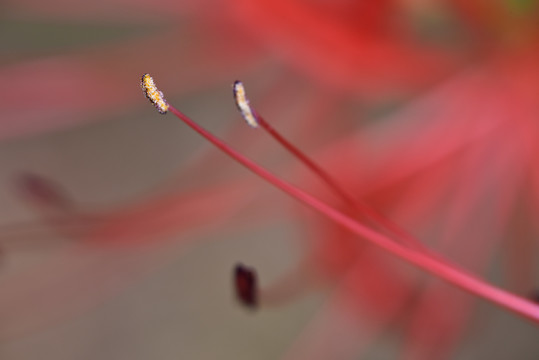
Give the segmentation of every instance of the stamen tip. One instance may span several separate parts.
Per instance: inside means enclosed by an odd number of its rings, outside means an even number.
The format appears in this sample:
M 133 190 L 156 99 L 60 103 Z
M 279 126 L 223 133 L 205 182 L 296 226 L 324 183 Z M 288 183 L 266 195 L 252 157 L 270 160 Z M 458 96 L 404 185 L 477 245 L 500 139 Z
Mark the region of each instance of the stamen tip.
M 249 104 L 249 101 L 246 96 L 245 89 L 241 81 L 238 80 L 233 83 L 233 91 L 234 97 L 236 104 L 242 115 L 247 124 L 254 128 L 257 128 L 259 124 L 258 123 L 257 117 L 255 113 Z
M 163 94 L 157 87 L 152 77 L 148 73 L 142 74 L 141 83 L 141 87 L 145 95 L 153 105 L 157 108 L 158 112 L 162 114 L 166 114 L 168 110 L 169 106 L 165 99 Z
M 240 263 L 235 266 L 234 273 L 234 284 L 236 295 L 239 301 L 246 307 L 252 309 L 256 309 L 258 305 L 258 288 L 256 271 L 252 268 L 247 267 Z

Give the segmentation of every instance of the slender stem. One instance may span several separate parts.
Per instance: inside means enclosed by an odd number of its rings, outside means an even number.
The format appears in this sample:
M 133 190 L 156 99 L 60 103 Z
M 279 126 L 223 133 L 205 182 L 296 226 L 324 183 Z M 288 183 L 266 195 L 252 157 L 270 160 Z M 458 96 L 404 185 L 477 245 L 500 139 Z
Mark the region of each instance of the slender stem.
M 528 300 L 496 287 L 453 266 L 418 251 L 404 247 L 385 236 L 357 222 L 357 221 L 300 189 L 282 180 L 267 170 L 233 149 L 221 140 L 197 124 L 188 117 L 170 105 L 169 110 L 186 124 L 228 155 L 247 168 L 273 185 L 329 219 L 394 255 L 470 293 L 487 300 L 534 322 L 539 325 L 539 306 Z
M 334 178 L 308 156 L 287 140 L 262 117 L 254 110 L 253 111 L 257 119 L 258 125 L 268 132 L 271 136 L 297 158 L 314 173 L 338 196 L 351 208 L 364 216 L 369 220 L 375 224 L 390 231 L 392 234 L 397 236 L 397 239 L 406 245 L 418 250 L 427 251 L 427 248 L 419 241 L 405 230 L 387 218 L 382 215 L 373 208 L 360 199 L 356 199 L 344 189 L 338 183 Z
M 258 125 L 264 129 L 267 132 L 293 155 L 296 157 L 314 173 L 338 196 L 349 206 L 353 208 L 357 208 L 357 204 L 352 195 L 348 193 L 324 170 L 304 153 L 286 139 L 276 130 L 261 116 L 255 112 L 255 117 L 256 115 Z

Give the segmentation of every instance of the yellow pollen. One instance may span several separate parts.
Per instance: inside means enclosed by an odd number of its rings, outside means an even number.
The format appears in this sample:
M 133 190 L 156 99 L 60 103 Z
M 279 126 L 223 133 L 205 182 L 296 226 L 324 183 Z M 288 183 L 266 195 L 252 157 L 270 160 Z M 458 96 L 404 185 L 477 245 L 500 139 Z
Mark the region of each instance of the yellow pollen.
M 149 100 L 157 109 L 159 113 L 163 114 L 167 113 L 169 106 L 164 98 L 163 93 L 158 90 L 152 77 L 148 74 L 143 74 L 141 81 L 141 86 L 143 91 L 145 95 Z

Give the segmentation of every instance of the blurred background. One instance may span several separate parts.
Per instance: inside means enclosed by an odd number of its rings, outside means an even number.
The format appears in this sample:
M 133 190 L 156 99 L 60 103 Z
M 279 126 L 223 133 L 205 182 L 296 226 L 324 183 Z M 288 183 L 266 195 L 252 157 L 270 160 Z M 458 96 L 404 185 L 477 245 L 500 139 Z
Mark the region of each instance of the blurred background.
M 202 0 L 152 1 L 4 0 L 0 4 L 0 224 L 0 359 L 7 359 L 425 359 L 539 359 L 539 328 L 525 320 L 462 292 L 366 245 L 356 248 L 358 239 L 299 205 L 219 153 L 170 114 L 162 116 L 142 97 L 140 75 L 150 73 L 171 104 L 274 172 L 342 209 L 338 199 L 265 133 L 245 126 L 233 102 L 231 84 L 241 78 L 254 107 L 289 140 L 323 165 L 355 198 L 364 200 L 454 262 L 519 295 L 531 297 L 539 287 L 537 257 L 539 193 L 538 146 L 539 50 L 537 46 L 539 7 L 538 1 L 383 0 L 374 2 L 343 0 Z M 235 299 L 231 272 L 238 261 L 256 267 L 261 285 L 261 306 L 256 312 L 242 307 Z

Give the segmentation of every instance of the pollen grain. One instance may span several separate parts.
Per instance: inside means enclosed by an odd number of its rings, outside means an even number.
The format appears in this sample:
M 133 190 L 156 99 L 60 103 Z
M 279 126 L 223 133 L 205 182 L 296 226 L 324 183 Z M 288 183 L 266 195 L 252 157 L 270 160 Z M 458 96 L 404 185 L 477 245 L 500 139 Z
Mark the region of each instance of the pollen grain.
M 146 73 L 146 74 L 142 75 L 141 82 L 141 87 L 145 95 L 149 100 L 157 109 L 160 114 L 166 114 L 168 110 L 169 106 L 165 99 L 163 94 L 157 87 L 153 79 L 150 75 Z
M 236 104 L 242 115 L 245 120 L 251 127 L 256 128 L 259 126 L 256 114 L 252 109 L 249 104 L 249 100 L 247 98 L 245 93 L 245 89 L 241 81 L 235 81 L 233 87 L 234 96 Z

